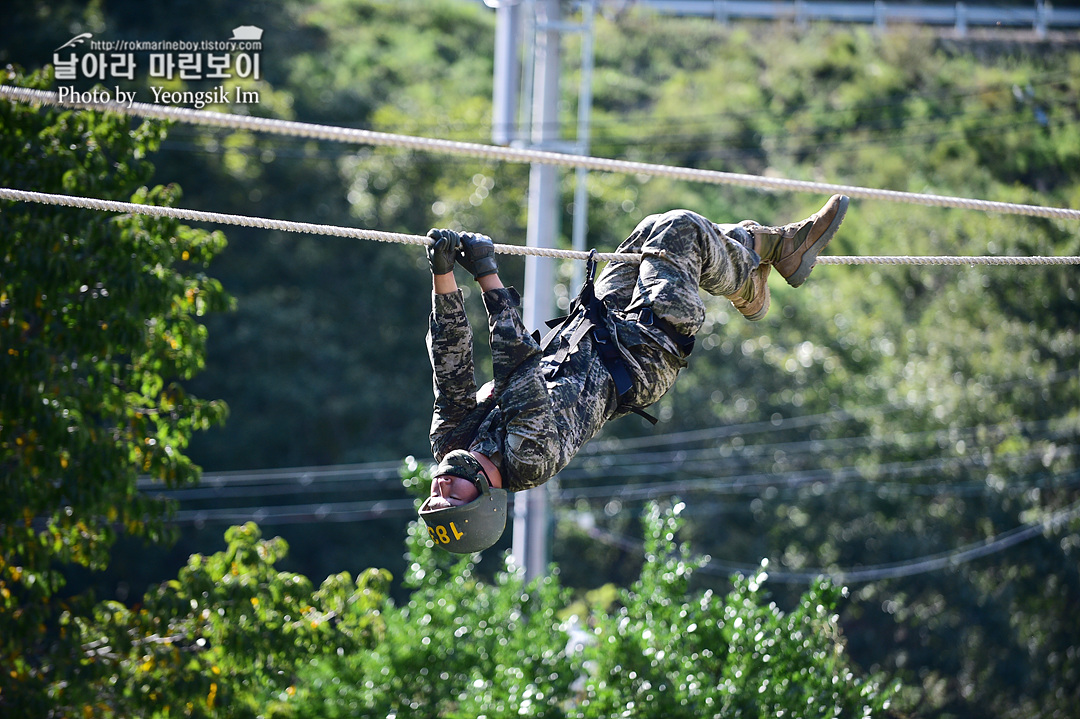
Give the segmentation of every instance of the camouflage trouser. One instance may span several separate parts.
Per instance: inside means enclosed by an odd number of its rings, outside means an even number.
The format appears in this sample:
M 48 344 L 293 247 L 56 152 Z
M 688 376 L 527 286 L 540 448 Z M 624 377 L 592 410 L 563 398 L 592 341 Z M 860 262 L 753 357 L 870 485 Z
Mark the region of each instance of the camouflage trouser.
M 705 321 L 705 309 L 698 288 L 714 295 L 729 295 L 740 289 L 761 261 L 751 248 L 752 239 L 746 229 L 736 224 L 718 225 L 695 213 L 685 210 L 674 210 L 645 218 L 619 247 L 617 252 L 646 253 L 641 262 L 610 262 L 596 281 L 596 294 L 621 317 L 634 319 L 638 310 L 647 308 L 683 335 L 694 336 Z M 644 328 L 665 351 L 659 354 L 654 343 L 623 342 L 631 357 L 645 372 L 631 394 L 623 398 L 624 405 L 646 407 L 657 401 L 669 390 L 685 364 L 671 340 L 652 328 Z M 619 336 L 635 334 L 622 329 Z
M 759 263 L 744 229 L 736 225 L 717 225 L 688 210 L 647 217 L 620 247 L 619 252 L 647 252 L 643 262 L 611 262 L 596 281 L 596 293 L 611 310 L 608 329 L 616 338 L 634 384 L 628 393 L 617 397 L 612 378 L 598 357 L 591 335 L 587 335 L 557 368 L 551 362 L 555 342 L 546 355 L 521 322 L 513 290 L 497 290 L 483 294 L 488 315 L 495 387 L 491 398 L 478 401 L 473 376 L 472 339 L 460 294 L 435 296 L 427 343 L 434 372 L 435 405 L 430 438 L 436 460 L 453 448 L 475 449 L 492 459 L 502 470 L 505 488 L 515 491 L 540 485 L 565 466 L 585 442 L 595 435 L 607 420 L 622 413 L 625 406 L 646 407 L 667 393 L 686 361 L 672 340 L 654 327 L 638 322 L 639 311 L 648 308 L 684 335 L 694 335 L 705 319 L 699 288 L 716 295 L 732 294 L 739 289 Z M 578 326 L 572 322 L 562 330 L 568 335 Z
M 633 262 L 610 262 L 597 280 L 596 294 L 615 309 L 630 311 L 646 307 L 673 324 L 681 333 L 694 335 L 705 320 L 705 309 L 698 292 L 699 288 L 713 295 L 729 295 L 740 289 L 761 261 L 751 249 L 752 239 L 746 229 L 736 224 L 715 224 L 698 214 L 683 209 L 646 217 L 619 247 L 616 252 L 647 253 L 640 264 Z

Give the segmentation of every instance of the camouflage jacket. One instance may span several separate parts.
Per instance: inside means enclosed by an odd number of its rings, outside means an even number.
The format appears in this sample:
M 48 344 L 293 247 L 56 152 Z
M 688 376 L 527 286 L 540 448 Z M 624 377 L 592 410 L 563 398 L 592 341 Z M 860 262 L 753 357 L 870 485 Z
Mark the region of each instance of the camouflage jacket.
M 485 292 L 483 298 L 487 310 L 492 354 L 493 380 L 478 393 L 475 383 L 471 329 L 465 312 L 462 294 L 434 295 L 427 342 L 434 375 L 435 402 L 430 437 L 433 453 L 437 461 L 451 449 L 462 448 L 480 451 L 499 466 L 507 490 L 516 491 L 538 486 L 562 469 L 578 451 L 610 419 L 626 412 L 616 393 L 613 380 L 596 353 L 591 335 L 586 334 L 558 367 L 551 357 L 560 345 L 558 337 L 545 352 L 525 328 L 518 313 L 519 297 L 512 288 Z M 661 396 L 685 362 L 672 354 L 660 341 L 632 322 L 613 316 L 608 329 L 618 337 L 624 360 L 638 386 L 652 388 L 645 394 Z M 572 322 L 559 332 L 569 337 L 577 326 Z M 635 406 L 645 406 L 632 397 Z

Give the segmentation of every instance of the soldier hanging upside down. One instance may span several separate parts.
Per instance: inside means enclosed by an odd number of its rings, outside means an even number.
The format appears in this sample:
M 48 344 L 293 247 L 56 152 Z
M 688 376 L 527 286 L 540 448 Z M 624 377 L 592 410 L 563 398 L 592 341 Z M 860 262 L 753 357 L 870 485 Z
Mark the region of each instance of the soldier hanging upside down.
M 568 317 L 540 342 L 525 329 L 518 312 L 519 295 L 500 281 L 492 239 L 478 234 L 431 229 L 428 251 L 434 289 L 427 344 L 434 375 L 435 402 L 430 437 L 434 458 L 440 462 L 420 514 L 436 542 L 450 551 L 464 553 L 482 550 L 497 542 L 506 524 L 506 493 L 539 486 L 562 469 L 608 420 L 634 411 L 640 414 L 669 390 L 684 367 L 706 313 L 698 289 L 728 298 L 749 321 L 763 318 L 770 305 L 767 277 L 773 267 L 793 287 L 806 281 L 820 252 L 833 237 L 847 211 L 848 197 L 836 194 L 811 218 L 774 228 L 751 221 L 719 225 L 685 209 L 645 218 L 617 251 L 643 254 L 641 261 L 612 261 L 594 282 L 592 261 L 589 276 Z M 478 392 L 475 386 L 471 331 L 452 269 L 457 262 L 478 281 L 487 311 L 494 378 Z

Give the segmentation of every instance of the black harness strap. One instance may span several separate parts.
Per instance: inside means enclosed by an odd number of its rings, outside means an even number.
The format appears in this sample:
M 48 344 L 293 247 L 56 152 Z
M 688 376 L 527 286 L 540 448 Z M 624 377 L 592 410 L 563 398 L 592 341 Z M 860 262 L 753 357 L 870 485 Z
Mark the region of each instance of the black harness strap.
M 566 326 L 579 317 L 581 321 L 569 338 L 565 339 L 552 358 L 549 379 L 555 376 L 571 353 L 585 335 L 591 332 L 599 357 L 613 379 L 617 395 L 620 399 L 633 388 L 633 379 L 620 352 L 617 339 L 611 335 L 607 325 L 608 306 L 595 296 L 596 251 L 592 249 L 587 263 L 586 278 L 578 295 L 571 304 L 567 315 L 546 322 L 551 331 L 542 339 L 541 346 L 545 351 Z M 691 353 L 694 345 L 694 337 L 680 334 L 671 324 L 662 318 L 655 316 L 648 307 L 636 312 L 637 319 L 644 325 L 656 327 L 673 340 L 684 358 Z M 636 413 L 655 425 L 658 420 L 641 408 L 623 404 L 617 409 Z
M 651 307 L 645 307 L 626 314 L 628 318 L 633 317 L 642 325 L 654 327 L 662 332 L 673 341 L 684 359 L 692 353 L 695 345 L 695 336 L 682 334 L 667 320 L 654 314 Z

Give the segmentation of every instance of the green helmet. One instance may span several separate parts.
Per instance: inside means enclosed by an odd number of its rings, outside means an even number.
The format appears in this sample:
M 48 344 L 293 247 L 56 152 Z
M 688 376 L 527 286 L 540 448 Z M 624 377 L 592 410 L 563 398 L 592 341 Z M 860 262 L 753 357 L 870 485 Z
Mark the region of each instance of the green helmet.
M 419 511 L 419 515 L 426 525 L 433 541 L 442 548 L 455 553 L 466 554 L 481 551 L 493 545 L 502 535 L 506 525 L 507 505 L 507 490 L 492 487 L 478 460 L 465 450 L 453 450 L 447 454 L 434 472 L 434 476 L 447 475 L 463 478 L 473 482 L 480 494 L 475 500 L 461 506 L 428 509 L 429 500 L 425 500 Z

